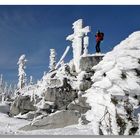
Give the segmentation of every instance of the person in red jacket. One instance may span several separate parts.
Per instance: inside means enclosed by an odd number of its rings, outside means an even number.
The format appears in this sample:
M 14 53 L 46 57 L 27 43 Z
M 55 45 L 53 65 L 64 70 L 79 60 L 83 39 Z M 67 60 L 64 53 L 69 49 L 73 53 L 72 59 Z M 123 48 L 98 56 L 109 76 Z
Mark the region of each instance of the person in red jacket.
M 104 33 L 103 33 L 98 30 L 98 31 L 95 36 L 96 38 L 96 45 L 95 49 L 96 47 L 96 52 L 99 53 L 101 52 L 100 48 L 100 44 L 104 37 Z

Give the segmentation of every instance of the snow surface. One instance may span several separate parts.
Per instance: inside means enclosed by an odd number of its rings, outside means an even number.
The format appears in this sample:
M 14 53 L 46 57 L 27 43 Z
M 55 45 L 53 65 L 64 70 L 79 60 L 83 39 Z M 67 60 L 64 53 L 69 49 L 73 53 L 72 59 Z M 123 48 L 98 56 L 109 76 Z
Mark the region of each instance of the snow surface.
M 93 133 L 89 126 L 88 125 L 84 126 L 78 125 L 74 125 L 63 128 L 54 129 L 46 130 L 41 129 L 39 130 L 26 131 L 18 130 L 20 128 L 30 123 L 31 122 L 23 119 L 11 118 L 5 114 L 0 113 L 0 135 L 93 135 Z

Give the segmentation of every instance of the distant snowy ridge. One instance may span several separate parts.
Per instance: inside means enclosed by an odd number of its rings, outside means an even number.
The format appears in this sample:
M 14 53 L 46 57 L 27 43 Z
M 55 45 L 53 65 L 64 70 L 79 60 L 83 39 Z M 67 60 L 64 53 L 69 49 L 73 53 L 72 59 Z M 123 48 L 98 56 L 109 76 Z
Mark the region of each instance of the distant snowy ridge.
M 91 121 L 93 132 L 96 135 L 126 135 L 139 134 L 139 128 L 140 126 L 138 118 L 139 117 L 138 112 L 134 117 L 134 112 L 139 108 L 140 102 L 140 31 L 138 31 L 133 33 L 127 38 L 115 47 L 111 52 L 107 53 L 101 62 L 97 65 L 93 67 L 95 73 L 92 78 L 93 84 L 91 88 L 87 90 L 85 95 L 83 95 L 87 97 L 87 103 L 93 108 L 87 112 L 86 115 L 87 120 Z

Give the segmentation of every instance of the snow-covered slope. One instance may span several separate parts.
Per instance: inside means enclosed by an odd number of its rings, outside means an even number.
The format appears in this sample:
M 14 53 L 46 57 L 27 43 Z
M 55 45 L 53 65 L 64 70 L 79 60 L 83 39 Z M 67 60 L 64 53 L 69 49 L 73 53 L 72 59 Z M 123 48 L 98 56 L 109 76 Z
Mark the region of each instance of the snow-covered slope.
M 31 122 L 23 119 L 12 118 L 6 115 L 7 114 L 0 113 L 0 135 L 47 135 L 45 136 L 50 135 L 48 136 L 57 135 L 94 135 L 92 131 L 88 125 L 86 126 L 80 126 L 74 125 L 63 128 L 54 129 L 46 130 L 41 129 L 37 130 L 27 131 L 17 130 L 20 128 L 30 123 Z
M 92 127 L 94 134 L 115 135 L 128 135 L 138 133 L 138 127 L 140 127 L 138 123 L 138 113 L 136 113 L 139 107 L 140 103 L 140 31 L 138 31 L 133 33 L 127 38 L 115 47 L 111 52 L 107 53 L 101 62 L 97 65 L 93 67 L 95 73 L 92 78 L 93 84 L 91 88 L 86 92 L 85 96 L 87 97 L 87 101 L 92 108 L 92 109 L 87 112 L 86 115 L 87 120 L 91 121 Z

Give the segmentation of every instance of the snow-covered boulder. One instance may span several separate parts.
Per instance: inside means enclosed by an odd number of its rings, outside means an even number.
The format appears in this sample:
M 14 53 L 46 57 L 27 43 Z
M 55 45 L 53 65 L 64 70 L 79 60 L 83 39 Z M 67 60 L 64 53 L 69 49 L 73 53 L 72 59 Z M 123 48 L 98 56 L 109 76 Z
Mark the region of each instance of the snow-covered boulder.
M 67 110 L 75 110 L 79 112 L 81 114 L 85 113 L 89 110 L 91 109 L 91 108 L 87 102 L 86 104 L 86 97 L 81 97 L 83 96 L 80 97 L 69 104 L 67 108 L 69 109 Z
M 44 97 L 40 102 L 36 104 L 37 110 L 38 108 L 36 115 L 37 117 L 39 113 L 42 114 L 43 114 L 46 113 L 44 114 L 53 113 L 55 110 L 56 112 L 56 107 L 55 102 L 50 101 L 46 101 L 45 102 Z
M 15 118 L 29 120 L 33 120 L 36 114 L 36 112 L 35 111 L 31 111 L 27 113 L 22 115 L 21 113 L 13 117 Z
M 62 83 L 60 79 L 52 78 L 51 80 L 50 78 L 49 87 L 54 87 L 59 86 L 57 87 L 62 86 Z
M 20 113 L 26 113 L 30 111 L 35 111 L 36 109 L 35 104 L 34 106 L 34 102 L 35 101 L 31 100 L 31 96 L 28 95 L 24 96 L 26 95 L 20 95 L 16 97 L 10 108 L 10 113 L 13 115 L 18 115 Z
M 6 114 L 10 112 L 10 106 L 8 104 L 4 103 L 0 103 L 0 112 L 2 113 L 6 113 Z
M 83 91 L 84 91 L 90 88 L 92 84 L 91 78 L 90 78 L 93 74 L 85 72 L 86 71 L 83 71 L 79 73 L 77 77 L 77 80 L 78 90 Z M 89 76 L 90 76 L 90 77 L 89 78 Z
M 78 121 L 80 117 L 80 115 L 77 111 L 63 110 L 62 111 L 58 111 L 49 115 L 45 116 L 47 115 L 40 117 L 42 118 L 36 119 L 29 125 L 25 126 L 22 128 L 19 129 L 21 130 L 25 130 L 25 131 L 29 130 L 42 129 L 47 129 L 62 128 L 69 125 L 78 124 Z
M 50 88 L 49 86 L 44 94 L 44 99 L 45 101 L 54 102 L 54 104 L 57 110 L 58 109 L 66 109 L 67 105 L 71 102 L 77 97 L 77 93 L 75 89 L 74 91 L 71 86 L 71 85 L 66 82 L 65 81 L 61 87 L 56 87 Z
M 134 115 L 134 110 L 139 107 L 140 103 L 139 97 L 140 93 L 140 31 L 135 32 L 115 47 L 111 52 L 107 53 L 101 62 L 97 65 L 92 68 L 96 72 L 92 78 L 93 83 L 91 88 L 86 91 L 85 97 L 87 97 L 87 102 L 91 106 L 91 110 L 87 111 L 86 115 L 86 119 L 92 124 L 93 133 L 96 135 L 131 135 L 136 133 L 138 129 L 139 125 L 138 120 Z
M 81 56 L 80 63 L 80 70 L 83 71 L 91 71 L 92 67 L 96 65 L 101 61 L 104 56 L 104 54 L 98 54 L 94 55 L 91 55 Z
M 84 80 L 80 82 L 82 83 L 79 84 L 79 89 L 80 91 L 84 91 L 90 88 L 92 83 L 92 82 L 88 80 Z

